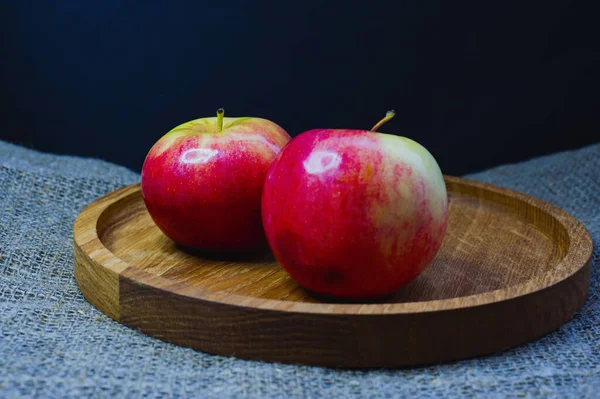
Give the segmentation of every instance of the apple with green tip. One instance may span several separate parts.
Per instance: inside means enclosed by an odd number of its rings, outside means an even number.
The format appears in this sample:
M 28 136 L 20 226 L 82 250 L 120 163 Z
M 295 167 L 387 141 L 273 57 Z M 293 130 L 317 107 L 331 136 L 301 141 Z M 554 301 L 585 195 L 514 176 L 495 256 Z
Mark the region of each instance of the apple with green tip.
M 374 132 L 395 114 L 391 110 L 372 130 L 315 129 L 303 133 L 294 138 L 278 156 L 269 170 L 263 190 L 262 205 L 263 223 L 270 246 L 277 260 L 300 285 L 318 294 L 351 299 L 375 298 L 390 294 L 417 277 L 434 258 L 440 247 L 446 230 L 448 217 L 448 200 L 443 176 L 436 161 L 426 149 L 409 138 Z
M 261 220 L 261 194 L 266 174 L 273 160 L 290 139 L 286 131 L 276 124 L 268 120 L 250 117 L 236 118 L 224 117 L 224 111 L 219 109 L 216 117 L 196 119 L 177 126 L 161 138 L 148 153 L 142 169 L 141 183 L 144 202 L 154 222 L 166 235 L 178 244 L 207 251 L 223 251 L 242 252 L 267 247 Z

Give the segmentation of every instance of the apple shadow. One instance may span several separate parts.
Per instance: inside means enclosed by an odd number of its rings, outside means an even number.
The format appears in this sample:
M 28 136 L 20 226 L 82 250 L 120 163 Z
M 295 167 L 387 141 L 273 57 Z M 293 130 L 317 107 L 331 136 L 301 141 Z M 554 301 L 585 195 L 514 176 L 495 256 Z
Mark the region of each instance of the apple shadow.
M 302 289 L 307 292 L 309 296 L 323 303 L 342 304 L 375 304 L 390 303 L 390 298 L 393 297 L 395 293 L 390 294 L 382 296 L 371 298 L 356 299 L 350 298 L 341 298 L 324 294 L 320 294 L 305 288 Z
M 268 248 L 262 248 L 257 250 L 241 252 L 221 251 L 204 251 L 174 243 L 177 250 L 191 256 L 207 260 L 216 261 L 232 262 L 251 263 L 267 263 L 276 262 L 275 258 Z

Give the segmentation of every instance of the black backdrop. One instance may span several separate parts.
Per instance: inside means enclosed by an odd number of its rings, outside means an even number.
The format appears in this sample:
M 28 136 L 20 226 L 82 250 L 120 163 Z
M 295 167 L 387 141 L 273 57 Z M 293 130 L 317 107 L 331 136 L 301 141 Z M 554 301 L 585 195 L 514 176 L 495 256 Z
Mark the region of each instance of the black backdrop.
M 390 107 L 399 115 L 382 130 L 408 136 L 424 144 L 434 155 L 445 173 L 461 174 L 504 163 L 600 141 L 600 30 L 593 2 L 559 1 L 530 2 L 446 1 L 340 2 L 315 0 L 266 2 L 256 1 L 138 2 L 116 1 L 13 1 L 0 2 L 2 113 L 1 139 L 48 151 L 99 157 L 139 170 L 148 149 L 166 131 L 184 121 L 212 114 L 222 105 L 230 116 L 261 116 L 277 122 L 294 135 L 314 127 L 370 128 Z

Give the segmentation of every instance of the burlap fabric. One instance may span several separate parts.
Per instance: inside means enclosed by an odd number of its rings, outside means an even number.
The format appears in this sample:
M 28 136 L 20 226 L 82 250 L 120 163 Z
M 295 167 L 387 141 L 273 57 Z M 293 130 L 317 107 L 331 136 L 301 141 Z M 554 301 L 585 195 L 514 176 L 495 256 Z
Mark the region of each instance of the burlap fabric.
M 152 339 L 111 320 L 86 302 L 78 290 L 73 277 L 72 228 L 76 215 L 88 203 L 107 192 L 138 180 L 138 174 L 102 161 L 44 154 L 0 142 L 0 397 L 203 397 L 208 398 L 239 397 L 333 397 L 360 396 L 375 398 L 413 396 L 460 397 L 511 397 L 515 396 L 600 397 L 600 308 L 598 264 L 600 257 L 600 144 L 523 163 L 499 167 L 470 177 L 519 190 L 547 200 L 569 211 L 586 225 L 595 240 L 593 281 L 588 301 L 574 319 L 559 330 L 535 342 L 488 357 L 435 366 L 400 370 L 339 370 L 248 361 L 204 354 Z

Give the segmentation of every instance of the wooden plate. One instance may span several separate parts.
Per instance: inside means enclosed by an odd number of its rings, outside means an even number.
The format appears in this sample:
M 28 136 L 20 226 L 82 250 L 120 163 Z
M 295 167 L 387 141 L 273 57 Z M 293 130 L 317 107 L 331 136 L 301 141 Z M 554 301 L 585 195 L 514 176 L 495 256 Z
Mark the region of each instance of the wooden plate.
M 97 308 L 119 322 L 166 341 L 211 353 L 244 358 L 340 367 L 380 367 L 425 364 L 483 355 L 536 339 L 566 323 L 586 300 L 590 282 L 592 242 L 587 230 L 567 212 L 540 200 L 506 189 L 453 177 L 446 177 L 450 203 L 449 226 L 443 246 L 435 260 L 419 278 L 392 296 L 378 303 L 327 303 L 314 298 L 296 284 L 269 254 L 245 259 L 225 259 L 216 255 L 206 256 L 180 248 L 164 236 L 153 223 L 144 205 L 139 185 L 124 187 L 94 202 L 81 212 L 74 225 L 75 277 L 82 293 Z

